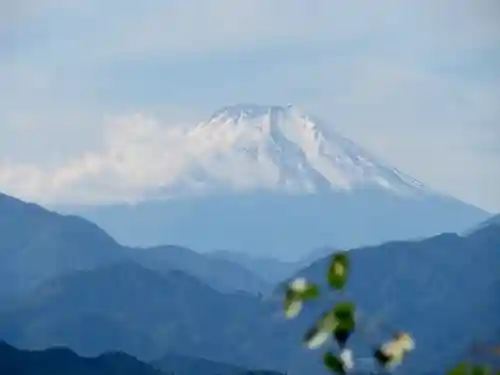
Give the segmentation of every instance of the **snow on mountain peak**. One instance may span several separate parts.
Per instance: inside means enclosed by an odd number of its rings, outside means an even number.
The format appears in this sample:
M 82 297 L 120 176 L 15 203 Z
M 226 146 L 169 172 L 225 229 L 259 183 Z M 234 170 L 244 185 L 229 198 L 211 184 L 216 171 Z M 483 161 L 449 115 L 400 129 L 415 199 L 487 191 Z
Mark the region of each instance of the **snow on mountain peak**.
M 185 192 L 193 190 L 200 192 L 218 191 L 222 189 L 237 191 L 261 190 L 284 191 L 299 193 L 312 193 L 331 190 L 344 191 L 365 187 L 377 187 L 391 190 L 399 194 L 415 194 L 427 190 L 421 183 L 405 175 L 396 169 L 382 163 L 332 128 L 311 117 L 292 105 L 282 106 L 266 106 L 251 104 L 240 104 L 222 108 L 214 113 L 209 120 L 198 125 L 186 134 L 192 158 L 187 171 L 177 185 L 175 190 Z

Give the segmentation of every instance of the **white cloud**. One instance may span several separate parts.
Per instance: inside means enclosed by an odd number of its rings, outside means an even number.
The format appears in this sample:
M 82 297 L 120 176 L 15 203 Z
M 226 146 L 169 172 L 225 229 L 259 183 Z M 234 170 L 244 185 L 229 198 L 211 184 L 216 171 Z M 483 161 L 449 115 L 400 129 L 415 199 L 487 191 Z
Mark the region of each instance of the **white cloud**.
M 188 161 L 187 147 L 182 136 L 183 126 L 164 126 L 154 119 L 139 115 L 107 119 L 104 131 L 104 146 L 99 150 L 89 152 L 74 158 L 65 160 L 58 165 L 50 166 L 37 165 L 36 163 L 0 163 L 0 185 L 5 191 L 29 200 L 47 203 L 82 203 L 133 200 L 146 191 L 171 183 L 178 175 Z

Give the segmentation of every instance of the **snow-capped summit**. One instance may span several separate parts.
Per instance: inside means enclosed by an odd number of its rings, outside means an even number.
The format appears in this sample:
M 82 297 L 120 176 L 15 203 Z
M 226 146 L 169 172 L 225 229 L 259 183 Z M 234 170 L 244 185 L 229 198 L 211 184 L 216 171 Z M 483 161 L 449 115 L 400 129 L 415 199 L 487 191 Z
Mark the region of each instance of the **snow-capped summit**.
M 241 104 L 222 108 L 214 113 L 209 120 L 198 125 L 186 134 L 192 160 L 189 164 L 189 169 L 182 179 L 182 184 L 176 184 L 176 190 L 181 186 L 183 192 L 193 189 L 199 192 L 216 191 L 220 189 L 237 191 L 260 190 L 283 191 L 298 193 L 310 193 L 333 190 L 338 191 L 349 191 L 356 188 L 364 188 L 377 187 L 393 191 L 398 194 L 419 194 L 428 190 L 422 184 L 380 161 L 337 132 L 334 128 L 308 115 L 292 105 L 283 106 L 266 106 L 251 104 Z
M 329 124 L 321 122 L 293 106 L 262 106 L 245 104 L 225 107 L 214 113 L 208 120 L 176 134 L 175 142 L 168 143 L 169 150 L 161 164 L 168 179 L 133 205 L 107 206 L 79 212 L 108 231 L 120 242 L 128 245 L 153 246 L 164 243 L 176 243 L 202 251 L 224 249 L 256 255 L 272 254 L 289 260 L 301 258 L 313 249 L 324 248 L 348 249 L 390 241 L 428 237 L 439 233 L 461 231 L 484 219 L 487 213 L 457 200 L 435 192 L 374 157 L 338 132 Z

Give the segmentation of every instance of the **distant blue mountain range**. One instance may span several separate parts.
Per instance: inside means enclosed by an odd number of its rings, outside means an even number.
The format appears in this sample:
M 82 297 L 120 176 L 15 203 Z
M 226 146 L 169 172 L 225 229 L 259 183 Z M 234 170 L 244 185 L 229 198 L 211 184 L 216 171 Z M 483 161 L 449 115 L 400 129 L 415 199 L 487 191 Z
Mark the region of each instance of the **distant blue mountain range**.
M 122 247 L 96 225 L 77 217 L 60 215 L 0 194 L 0 277 L 3 302 L 0 308 L 0 338 L 18 347 L 36 349 L 65 345 L 82 355 L 97 355 L 108 350 L 122 350 L 144 361 L 158 360 L 166 354 L 200 358 L 245 368 L 267 368 L 286 372 L 291 375 L 310 373 L 323 374 L 319 359 L 321 352 L 306 351 L 299 343 L 302 334 L 327 306 L 326 302 L 312 303 L 296 321 L 285 321 L 282 312 L 282 297 L 279 288 L 269 297 L 243 291 L 263 281 L 239 263 L 225 259 L 222 266 L 209 255 L 195 254 L 181 247 L 163 247 L 151 252 L 151 258 L 140 256 L 150 250 Z M 420 240 L 394 242 L 350 250 L 353 270 L 346 296 L 355 299 L 367 317 L 365 338 L 354 345 L 361 355 L 366 355 L 369 349 L 365 339 L 377 341 L 397 329 L 410 330 L 417 342 L 417 349 L 402 369 L 402 373 L 437 374 L 463 358 L 469 346 L 475 342 L 494 342 L 500 338 L 500 226 L 484 225 L 468 235 L 444 234 Z M 326 256 L 296 274 L 321 283 L 329 260 Z M 171 251 L 183 256 L 164 256 Z M 248 275 L 238 279 L 235 274 Z
M 208 252 L 216 250 L 232 250 L 256 256 L 269 256 L 295 262 L 307 255 L 311 250 L 324 247 L 349 248 L 377 244 L 392 240 L 417 238 L 435 235 L 444 232 L 460 232 L 487 218 L 489 214 L 479 209 L 452 198 L 435 195 L 420 197 L 410 197 L 398 196 L 381 189 L 360 189 L 348 193 L 338 192 L 310 195 L 294 195 L 262 193 L 148 201 L 134 205 L 122 205 L 73 208 L 71 211 L 97 223 L 121 243 L 133 246 L 154 246 L 167 243 L 181 244 L 201 252 Z
M 0 299 L 6 295 L 30 290 L 44 281 L 75 270 L 85 270 L 122 261 L 131 260 L 160 272 L 167 272 L 171 270 L 183 270 L 205 281 L 222 291 L 241 290 L 251 291 L 256 293 L 269 290 L 270 284 L 239 264 L 225 259 L 220 259 L 204 256 L 185 247 L 177 246 L 160 246 L 152 248 L 134 248 L 122 246 L 96 225 L 80 217 L 69 215 L 61 215 L 34 204 L 29 204 L 17 199 L 0 193 Z
M 283 375 L 277 372 L 265 371 L 252 371 L 203 359 L 177 356 L 167 356 L 150 364 L 143 363 L 133 357 L 121 352 L 108 352 L 92 358 L 79 356 L 68 348 L 62 347 L 56 347 L 40 351 L 20 350 L 0 341 L 0 374 L 5 375 L 129 375 Z

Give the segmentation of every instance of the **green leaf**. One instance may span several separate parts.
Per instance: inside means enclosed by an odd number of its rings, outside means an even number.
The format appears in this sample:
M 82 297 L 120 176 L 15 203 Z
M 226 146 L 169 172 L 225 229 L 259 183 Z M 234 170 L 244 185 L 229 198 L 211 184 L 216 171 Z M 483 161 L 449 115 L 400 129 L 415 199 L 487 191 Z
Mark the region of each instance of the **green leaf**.
M 312 328 L 307 331 L 304 337 L 304 341 L 307 347 L 311 349 L 317 348 L 324 344 L 328 338 L 334 331 L 339 324 L 335 317 L 334 312 L 330 311 L 322 316 L 316 323 Z
M 316 284 L 309 283 L 303 278 L 298 278 L 292 282 L 288 285 L 285 293 L 285 297 L 283 305 L 286 317 L 291 319 L 296 317 L 302 309 L 303 305 L 303 301 L 310 300 L 316 298 L 319 294 L 319 288 Z
M 339 374 L 346 374 L 342 360 L 329 352 L 328 352 L 324 354 L 324 363 L 327 368 L 333 372 Z
M 283 303 L 284 313 L 285 311 L 285 316 L 290 319 L 294 318 L 299 314 L 302 309 L 302 303 L 301 299 L 297 297 L 297 293 L 291 289 L 289 288 L 286 292 L 285 298 Z
M 302 301 L 294 296 L 290 296 L 289 298 L 285 298 L 284 304 L 284 308 L 285 316 L 290 319 L 292 319 L 296 317 L 301 312 L 303 305 Z
M 352 331 L 346 330 L 339 327 L 334 332 L 334 337 L 340 348 L 345 348 L 347 342 L 352 333 Z
M 301 298 L 304 300 L 310 300 L 318 297 L 319 295 L 319 288 L 317 285 L 313 284 L 309 284 L 307 288 L 304 292 L 300 293 Z
M 354 304 L 349 302 L 341 302 L 336 305 L 332 311 L 336 319 L 339 323 L 339 329 L 353 331 L 355 328 L 355 316 L 356 308 Z
M 288 288 L 286 291 L 285 296 L 285 301 L 289 301 L 290 300 L 295 299 L 296 293 L 292 289 Z
M 328 270 L 328 281 L 331 287 L 339 290 L 344 288 L 347 281 L 349 270 L 349 259 L 345 253 L 339 253 L 334 255 L 332 261 Z
M 335 318 L 338 322 L 338 324 L 335 328 L 334 332 L 334 336 L 340 348 L 344 348 L 349 338 L 355 330 L 355 305 L 349 302 L 341 302 L 336 305 L 332 311 Z
M 484 366 L 473 366 L 472 368 L 471 375 L 490 375 L 491 373 L 490 369 L 488 367 Z
M 295 298 L 302 300 L 308 300 L 313 299 L 319 296 L 319 288 L 316 284 L 310 283 L 304 278 L 297 278 L 290 283 L 287 287 L 286 292 L 286 299 Z
M 450 371 L 449 371 L 447 375 L 468 375 L 469 373 L 470 367 L 467 363 L 463 362 L 462 362 L 453 369 Z
M 339 322 L 354 323 L 356 307 L 353 303 L 347 301 L 343 301 L 336 304 L 332 311 L 336 318 Z

